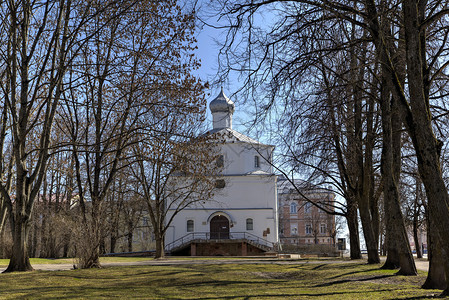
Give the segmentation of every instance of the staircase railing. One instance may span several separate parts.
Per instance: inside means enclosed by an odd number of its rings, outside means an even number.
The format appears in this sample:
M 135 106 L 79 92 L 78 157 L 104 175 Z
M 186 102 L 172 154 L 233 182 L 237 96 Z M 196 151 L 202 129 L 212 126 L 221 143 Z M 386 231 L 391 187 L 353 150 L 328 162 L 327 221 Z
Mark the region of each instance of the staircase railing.
M 265 239 L 261 238 L 256 235 L 246 232 L 231 232 L 227 233 L 217 232 L 192 232 L 170 243 L 165 246 L 165 251 L 171 251 L 176 248 L 181 247 L 184 245 L 189 243 L 194 240 L 210 240 L 214 241 L 227 240 L 232 240 L 245 239 L 253 242 L 259 245 L 264 246 L 271 249 L 274 249 L 276 244 Z

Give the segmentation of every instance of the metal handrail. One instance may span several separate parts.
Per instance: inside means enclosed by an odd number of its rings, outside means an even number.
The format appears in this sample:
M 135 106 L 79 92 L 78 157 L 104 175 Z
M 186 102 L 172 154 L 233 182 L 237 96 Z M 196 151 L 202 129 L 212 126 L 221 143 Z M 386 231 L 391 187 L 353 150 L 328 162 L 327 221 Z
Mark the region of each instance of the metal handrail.
M 245 232 L 231 232 L 227 233 L 213 232 L 193 232 L 188 234 L 170 243 L 165 246 L 165 250 L 168 251 L 181 246 L 188 243 L 193 240 L 229 240 L 244 239 L 255 242 L 263 246 L 274 248 L 275 244 L 265 239 L 259 237 L 251 233 Z

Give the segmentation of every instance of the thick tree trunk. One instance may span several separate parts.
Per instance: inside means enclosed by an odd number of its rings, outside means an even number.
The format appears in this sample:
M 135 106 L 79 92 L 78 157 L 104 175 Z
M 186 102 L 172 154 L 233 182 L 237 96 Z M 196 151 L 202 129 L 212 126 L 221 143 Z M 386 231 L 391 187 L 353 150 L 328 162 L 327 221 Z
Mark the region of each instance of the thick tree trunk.
M 91 221 L 85 220 L 86 223 L 82 224 L 83 230 L 81 237 L 78 241 L 77 249 L 77 258 L 79 259 L 79 263 L 78 267 L 82 269 L 95 268 L 100 268 L 100 229 L 99 220 L 95 218 L 96 213 L 92 213 L 93 220 Z
M 28 239 L 29 225 L 29 221 L 27 217 L 22 215 L 17 215 L 13 232 L 13 250 L 10 262 L 7 268 L 4 272 L 25 271 L 29 271 L 33 270 L 29 260 L 27 243 Z
M 428 227 L 427 231 L 428 235 L 428 252 L 429 266 L 428 275 L 425 282 L 422 287 L 426 289 L 441 289 L 443 290 L 447 288 L 446 276 L 445 267 L 446 262 L 443 260 L 443 256 L 441 252 L 441 246 L 438 237 L 437 238 L 435 224 L 431 224 L 431 220 L 428 220 Z
M 371 216 L 369 212 L 369 208 L 367 205 L 360 209 L 360 214 L 365 240 L 366 245 L 368 254 L 368 264 L 375 264 L 380 263 L 380 260 L 378 252 L 378 248 L 376 243 L 377 239 L 374 235 L 374 233 L 371 221 Z
M 440 166 L 440 153 L 442 145 L 441 141 L 438 141 L 433 133 L 431 112 L 429 103 L 426 97 L 428 89 L 426 86 L 427 79 L 424 73 L 426 60 L 425 53 L 425 31 L 420 26 L 424 17 L 423 6 L 427 3 L 424 1 L 419 3 L 415 0 L 410 0 L 403 3 L 404 20 L 406 39 L 406 47 L 407 69 L 408 73 L 411 112 L 408 116 L 407 122 L 410 135 L 416 152 L 418 164 L 418 169 L 425 187 L 428 200 L 428 208 L 430 220 L 438 220 L 435 224 L 437 236 L 441 246 L 442 258 L 446 266 L 449 260 L 449 214 L 449 197 Z M 448 276 L 446 275 L 446 280 L 449 280 Z M 445 289 L 445 294 L 449 291 Z
M 387 257 L 382 269 L 392 269 L 390 270 L 396 269 L 400 267 L 399 259 L 399 255 L 397 250 L 395 241 L 394 232 L 391 222 L 390 211 L 389 207 L 387 207 L 388 201 L 385 201 L 385 195 L 384 198 L 385 205 L 384 203 L 385 217 L 385 230 L 386 232 L 385 237 L 386 251 Z
M 397 251 L 400 269 L 398 274 L 405 275 L 417 275 L 416 268 L 409 244 L 404 221 L 401 210 L 397 182 L 399 178 L 399 172 L 395 172 L 394 165 L 394 159 L 393 154 L 401 151 L 393 146 L 400 147 L 400 143 L 393 141 L 393 131 L 400 132 L 400 122 L 393 122 L 393 116 L 399 116 L 395 111 L 394 115 L 392 110 L 397 108 L 394 102 L 394 98 L 390 97 L 385 78 L 382 79 L 383 86 L 381 94 L 381 100 L 383 143 L 381 161 L 381 170 L 383 182 L 383 188 L 385 213 L 388 239 L 389 244 L 387 249 L 392 250 L 393 247 Z M 392 267 L 396 262 L 394 257 L 389 260 L 390 266 L 385 264 L 384 268 Z M 382 73 L 385 74 L 385 66 L 382 66 Z M 396 139 L 401 137 L 396 135 Z M 394 123 L 396 127 L 392 127 Z
M 353 206 L 348 206 L 348 210 L 346 216 L 345 215 L 347 222 L 349 232 L 350 254 L 350 258 L 354 260 L 357 259 L 361 259 L 362 257 L 360 247 L 359 230 L 357 208 L 355 205 L 351 205 Z

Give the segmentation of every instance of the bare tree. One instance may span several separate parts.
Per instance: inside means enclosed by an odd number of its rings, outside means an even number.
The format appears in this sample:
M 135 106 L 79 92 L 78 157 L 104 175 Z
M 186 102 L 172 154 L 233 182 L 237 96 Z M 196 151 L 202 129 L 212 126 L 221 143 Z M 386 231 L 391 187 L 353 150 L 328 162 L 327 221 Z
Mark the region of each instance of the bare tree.
M 140 143 L 148 132 L 152 132 L 152 124 L 147 123 L 148 112 L 166 108 L 167 103 L 157 98 L 163 90 L 170 97 L 178 97 L 180 89 L 192 89 L 192 96 L 198 97 L 198 91 L 203 87 L 189 72 L 199 66 L 191 52 L 194 48 L 193 27 L 193 12 L 185 12 L 173 1 L 160 1 L 156 3 L 149 1 L 133 1 L 126 15 L 112 21 L 99 18 L 87 26 L 84 33 L 93 37 L 85 46 L 81 55 L 71 70 L 72 92 L 67 96 L 64 108 L 61 113 L 65 121 L 66 130 L 74 158 L 80 207 L 86 240 L 80 264 L 83 268 L 98 267 L 100 247 L 103 243 L 106 232 L 105 201 L 117 172 L 127 164 L 132 162 L 130 146 Z M 184 105 L 197 99 L 193 98 L 178 105 Z M 112 13 L 118 8 L 110 8 Z
M 69 0 L 56 2 L 46 1 L 4 1 L 0 7 L 2 49 L 1 54 L 1 92 L 10 117 L 10 127 L 8 127 L 14 164 L 14 191 L 9 191 L 8 185 L 0 184 L 0 191 L 8 209 L 14 244 L 11 260 L 6 272 L 31 270 L 28 254 L 27 243 L 33 206 L 41 187 L 50 154 L 51 134 L 55 116 L 61 97 L 66 87 L 64 80 L 69 64 L 79 52 L 81 46 L 90 36 L 80 36 L 80 30 L 89 20 L 102 14 L 103 8 L 111 4 L 110 2 L 100 5 L 94 15 L 90 10 L 91 2 L 81 3 Z M 1 161 L 5 159 L 3 151 Z
M 216 143 L 220 143 L 220 138 L 210 139 L 210 137 L 202 136 L 196 137 L 198 125 L 202 122 L 202 116 L 205 111 L 205 103 L 199 107 L 191 106 L 189 110 L 184 108 L 182 112 L 170 109 L 156 128 L 160 129 L 144 143 L 134 147 L 134 153 L 139 158 L 136 162 L 136 167 L 132 169 L 135 177 L 138 181 L 140 186 L 138 192 L 146 203 L 156 242 L 156 258 L 164 257 L 164 240 L 166 231 L 170 226 L 175 216 L 183 209 L 194 206 L 200 206 L 211 198 L 215 189 L 217 177 L 222 167 L 215 163 L 218 157 Z
M 360 30 L 365 30 L 371 47 L 375 48 L 376 59 L 383 67 L 383 74 L 390 85 L 388 88 L 393 97 L 417 154 L 418 168 L 424 184 L 429 201 L 429 218 L 446 221 L 435 223 L 445 256 L 449 246 L 443 242 L 449 238 L 448 203 L 449 198 L 440 166 L 440 155 L 442 144 L 433 128 L 433 110 L 429 100 L 438 100 L 443 95 L 440 87 L 445 85 L 446 77 L 443 72 L 447 65 L 444 58 L 447 49 L 446 42 L 448 31 L 444 24 L 447 19 L 447 4 L 443 1 L 341 1 L 322 1 L 239 1 L 228 4 L 227 16 L 234 14 L 237 20 L 231 30 L 238 30 L 245 20 L 252 20 L 252 16 L 262 10 L 266 5 L 274 3 L 279 7 L 287 6 L 305 17 L 290 20 L 299 20 L 301 25 L 316 24 L 323 27 L 323 21 L 338 20 L 355 26 Z M 252 54 L 250 66 L 245 69 L 249 75 L 247 82 L 261 82 L 256 80 L 259 75 L 269 78 L 272 73 L 263 71 L 262 64 L 252 64 L 257 59 L 257 52 L 250 51 L 258 47 L 264 53 L 270 54 L 261 57 L 271 65 L 275 65 L 276 54 L 263 51 L 267 49 L 282 49 L 278 47 L 273 47 L 268 43 L 268 47 L 259 47 L 260 43 L 252 42 L 245 51 Z M 397 57 L 405 58 L 406 73 L 401 70 L 395 61 Z M 288 66 L 282 69 L 298 76 L 303 73 L 304 69 L 293 69 Z M 317 18 L 308 22 L 314 16 L 324 10 L 326 18 Z M 384 31 L 383 22 L 391 23 L 391 32 Z M 305 42 L 303 45 L 304 53 L 314 54 Z M 395 209 L 391 212 L 398 213 L 397 196 L 393 198 Z M 410 264 L 409 249 L 402 250 Z M 397 40 L 404 40 L 404 48 L 398 47 Z M 388 184 L 387 190 L 395 191 L 394 184 Z M 401 224 L 399 236 L 404 236 Z M 308 56 L 303 54 L 296 62 Z M 394 40 L 393 47 L 387 41 Z M 282 43 L 286 39 L 277 39 Z M 414 273 L 412 266 L 409 273 Z M 309 41 L 306 36 L 303 41 Z M 236 35 L 229 35 L 232 39 Z M 435 97 L 430 97 L 431 92 Z M 389 16 L 386 12 L 392 12 Z

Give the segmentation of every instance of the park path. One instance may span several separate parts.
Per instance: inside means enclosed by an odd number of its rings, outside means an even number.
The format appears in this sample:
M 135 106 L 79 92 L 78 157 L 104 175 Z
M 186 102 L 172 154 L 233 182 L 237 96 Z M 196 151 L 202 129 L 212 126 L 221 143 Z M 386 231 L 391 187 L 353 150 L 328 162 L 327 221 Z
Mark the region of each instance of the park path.
M 131 266 L 158 265 L 171 265 L 194 264 L 202 264 L 206 265 L 211 264 L 287 264 L 293 265 L 298 264 L 338 264 L 350 262 L 349 260 L 307 260 L 285 259 L 280 259 L 273 257 L 241 258 L 205 259 L 196 257 L 198 258 L 186 259 L 173 259 L 169 258 L 158 260 L 151 258 L 142 261 L 124 262 L 106 262 L 102 263 L 102 267 Z M 34 264 L 33 267 L 35 270 L 50 271 L 70 270 L 74 268 L 74 264 Z M 428 269 L 428 261 L 424 260 L 415 260 L 416 266 L 418 270 L 427 271 Z M 4 267 L 0 267 L 0 272 L 3 272 L 6 268 Z M 367 260 L 356 260 L 355 262 L 359 261 L 362 263 Z

